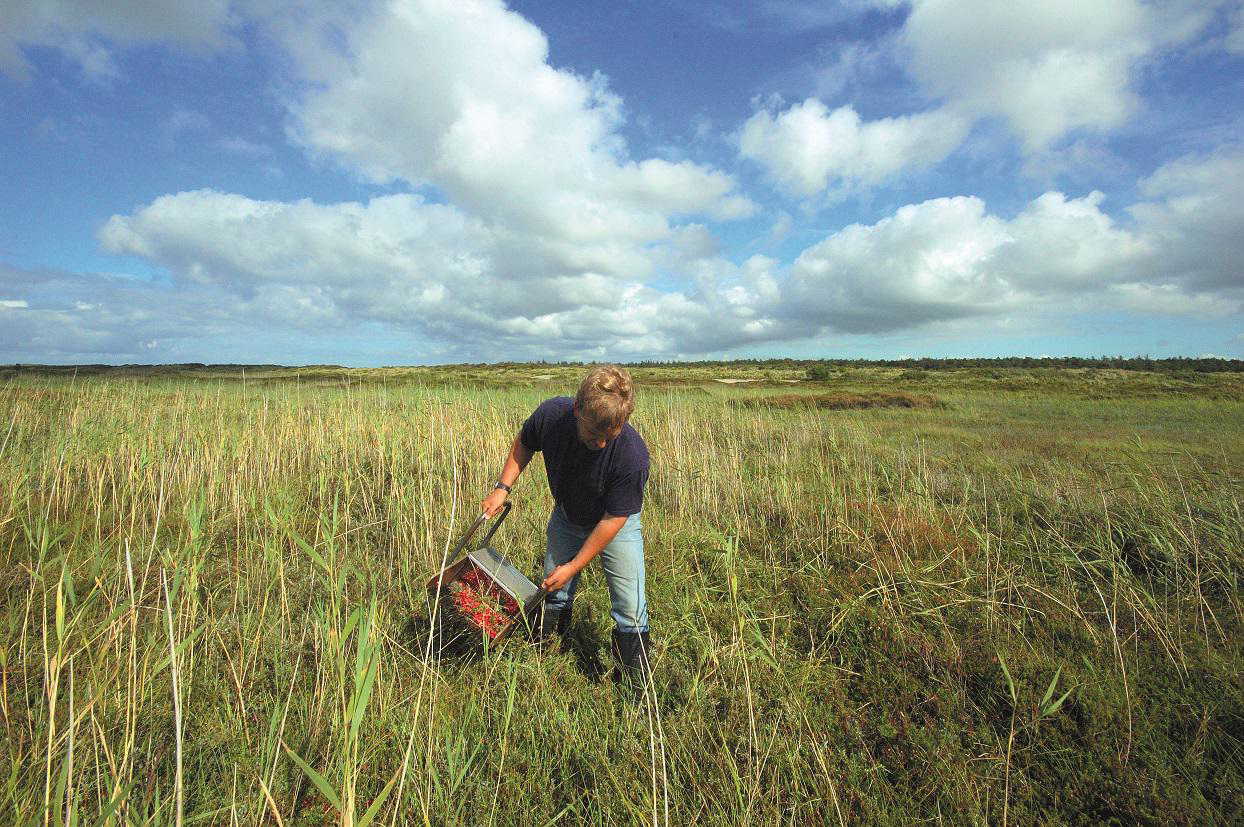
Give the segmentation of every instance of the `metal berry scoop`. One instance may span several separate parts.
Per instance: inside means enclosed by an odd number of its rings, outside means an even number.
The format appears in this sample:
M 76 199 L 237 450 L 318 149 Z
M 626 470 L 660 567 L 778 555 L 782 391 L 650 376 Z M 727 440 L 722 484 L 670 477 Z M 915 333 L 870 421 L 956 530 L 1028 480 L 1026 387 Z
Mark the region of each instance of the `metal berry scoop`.
M 487 545 L 512 508 L 512 503 L 506 502 L 480 547 L 448 565 L 429 580 L 426 587 L 440 603 L 441 615 L 452 614 L 466 625 L 475 629 L 497 644 L 504 640 L 517 628 L 530 628 L 536 621 L 546 592 L 531 581 L 499 552 Z M 465 547 L 475 532 L 486 519 L 486 515 L 480 513 L 449 556 L 454 557 Z

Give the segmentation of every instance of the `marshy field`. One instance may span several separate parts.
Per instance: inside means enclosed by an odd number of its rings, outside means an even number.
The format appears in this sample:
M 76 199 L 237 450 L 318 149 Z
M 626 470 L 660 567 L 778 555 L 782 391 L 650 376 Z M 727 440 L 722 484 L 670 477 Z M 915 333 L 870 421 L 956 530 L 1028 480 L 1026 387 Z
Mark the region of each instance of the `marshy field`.
M 641 703 L 610 676 L 608 592 L 598 566 L 585 571 L 567 652 L 515 638 L 470 656 L 436 657 L 429 644 L 426 583 L 478 512 L 522 420 L 546 396 L 573 393 L 583 366 L 542 364 L 370 370 L 265 369 L 0 370 L 0 822 L 7 824 L 481 825 L 1240 824 L 1244 819 L 1244 373 L 1034 368 L 783 367 L 750 365 L 633 366 L 640 399 L 633 420 L 654 458 L 643 515 L 656 675 Z M 513 491 L 514 510 L 490 543 L 536 580 L 551 499 L 536 460 Z

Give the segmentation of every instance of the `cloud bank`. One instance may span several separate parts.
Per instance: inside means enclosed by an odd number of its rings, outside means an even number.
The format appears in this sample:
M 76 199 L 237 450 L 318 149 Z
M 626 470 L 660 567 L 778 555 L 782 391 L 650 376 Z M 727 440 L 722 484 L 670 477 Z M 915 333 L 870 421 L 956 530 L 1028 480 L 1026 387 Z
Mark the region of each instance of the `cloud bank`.
M 981 118 L 1001 119 L 1026 153 L 1049 152 L 1075 133 L 1115 130 L 1142 107 L 1135 76 L 1147 64 L 1204 29 L 1213 14 L 1190 3 L 997 3 L 912 0 L 899 34 L 908 72 L 931 100 L 921 111 L 866 121 L 851 104 L 832 107 L 816 98 L 758 109 L 731 131 L 738 155 L 774 189 L 754 195 L 722 164 L 636 155 L 626 142 L 627 108 L 603 75 L 584 76 L 549 65 L 549 45 L 540 29 L 496 0 L 392 0 L 311 12 L 274 3 L 182 5 L 164 18 L 141 5 L 114 12 L 22 2 L 5 13 L 12 28 L 0 44 L 0 64 L 11 73 L 29 72 L 17 43 L 56 44 L 92 75 L 116 76 L 112 53 L 126 43 L 156 41 L 201 49 L 243 48 L 230 32 L 248 20 L 284 58 L 288 138 L 311 158 L 337 167 L 385 193 L 345 203 L 266 199 L 206 188 L 166 194 L 107 220 L 97 235 L 105 252 L 143 259 L 164 275 L 160 282 L 7 267 L 0 269 L 0 346 L 12 353 L 106 354 L 122 362 L 256 329 L 302 338 L 376 327 L 434 345 L 443 359 L 690 357 L 838 333 L 870 335 L 1089 304 L 1143 313 L 1205 316 L 1240 312 L 1244 250 L 1244 150 L 1233 145 L 1172 159 L 1141 182 L 1136 202 L 1108 213 L 1109 194 L 1044 192 L 1008 215 L 996 214 L 981 195 L 956 194 L 895 206 L 875 221 L 822 229 L 787 256 L 723 252 L 723 236 L 758 213 L 761 197 L 821 202 L 860 195 L 947 160 Z M 793 219 L 781 211 L 772 238 L 788 238 Z
M 1152 199 L 1132 205 L 1133 225 L 1125 228 L 1100 208 L 1105 196 L 1098 191 L 1079 198 L 1046 192 L 1009 220 L 990 213 L 983 199 L 965 195 L 904 206 L 872 225 L 850 225 L 803 250 L 788 268 L 759 255 L 739 267 L 715 256 L 669 250 L 662 263 L 683 273 L 690 285 L 674 292 L 583 270 L 562 276 L 556 269 L 508 278 L 504 262 L 512 256 L 532 254 L 512 246 L 516 239 L 451 207 L 427 204 L 416 196 L 388 196 L 363 204 L 265 203 L 207 191 L 167 196 L 131 216 L 114 216 L 100 236 L 114 252 L 144 255 L 193 283 L 224 288 L 287 325 L 347 326 L 370 320 L 415 326 L 466 348 L 485 331 L 523 355 L 537 353 L 551 342 L 579 356 L 695 354 L 832 332 L 883 333 L 952 320 L 1053 308 L 1070 301 L 1167 314 L 1237 312 L 1243 284 L 1231 254 L 1240 255 L 1244 152 L 1183 158 L 1158 170 L 1145 185 Z

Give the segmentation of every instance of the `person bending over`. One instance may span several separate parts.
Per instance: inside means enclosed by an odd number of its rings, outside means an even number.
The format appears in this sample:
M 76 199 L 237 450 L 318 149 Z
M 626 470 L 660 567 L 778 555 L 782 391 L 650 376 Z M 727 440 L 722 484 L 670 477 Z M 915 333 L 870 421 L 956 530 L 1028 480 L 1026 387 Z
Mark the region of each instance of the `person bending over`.
M 650 632 L 645 593 L 645 571 L 640 513 L 649 472 L 649 450 L 639 433 L 627 422 L 634 408 L 634 390 L 630 373 L 618 366 L 597 366 L 586 373 L 575 397 L 553 397 L 541 403 L 523 424 L 512 445 L 494 490 L 483 500 L 483 512 L 490 517 L 499 512 L 515 482 L 536 452 L 542 452 L 554 506 L 548 523 L 542 587 L 549 592 L 540 626 L 541 635 L 564 635 L 569 628 L 574 597 L 581 571 L 599 555 L 610 593 L 614 654 L 633 683 L 647 681 Z

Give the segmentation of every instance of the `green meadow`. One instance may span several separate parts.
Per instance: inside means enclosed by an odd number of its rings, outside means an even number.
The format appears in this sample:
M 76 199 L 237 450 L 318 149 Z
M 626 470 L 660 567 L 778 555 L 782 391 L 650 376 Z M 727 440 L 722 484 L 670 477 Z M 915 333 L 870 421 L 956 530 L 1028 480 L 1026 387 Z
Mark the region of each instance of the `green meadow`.
M 546 396 L 573 393 L 582 366 L 516 365 L 369 370 L 323 368 L 0 371 L 0 822 L 11 824 L 479 825 L 1236 824 L 1244 822 L 1244 374 L 1036 368 L 919 369 L 844 365 L 814 373 L 792 365 L 636 366 L 638 427 L 654 458 L 644 515 L 655 677 L 640 703 L 610 675 L 608 593 L 597 567 L 586 570 L 566 651 L 514 637 L 501 646 L 438 657 L 429 635 L 426 584 L 478 513 L 523 417 Z M 536 580 L 551 501 L 538 460 L 515 486 L 513 511 L 490 543 Z

